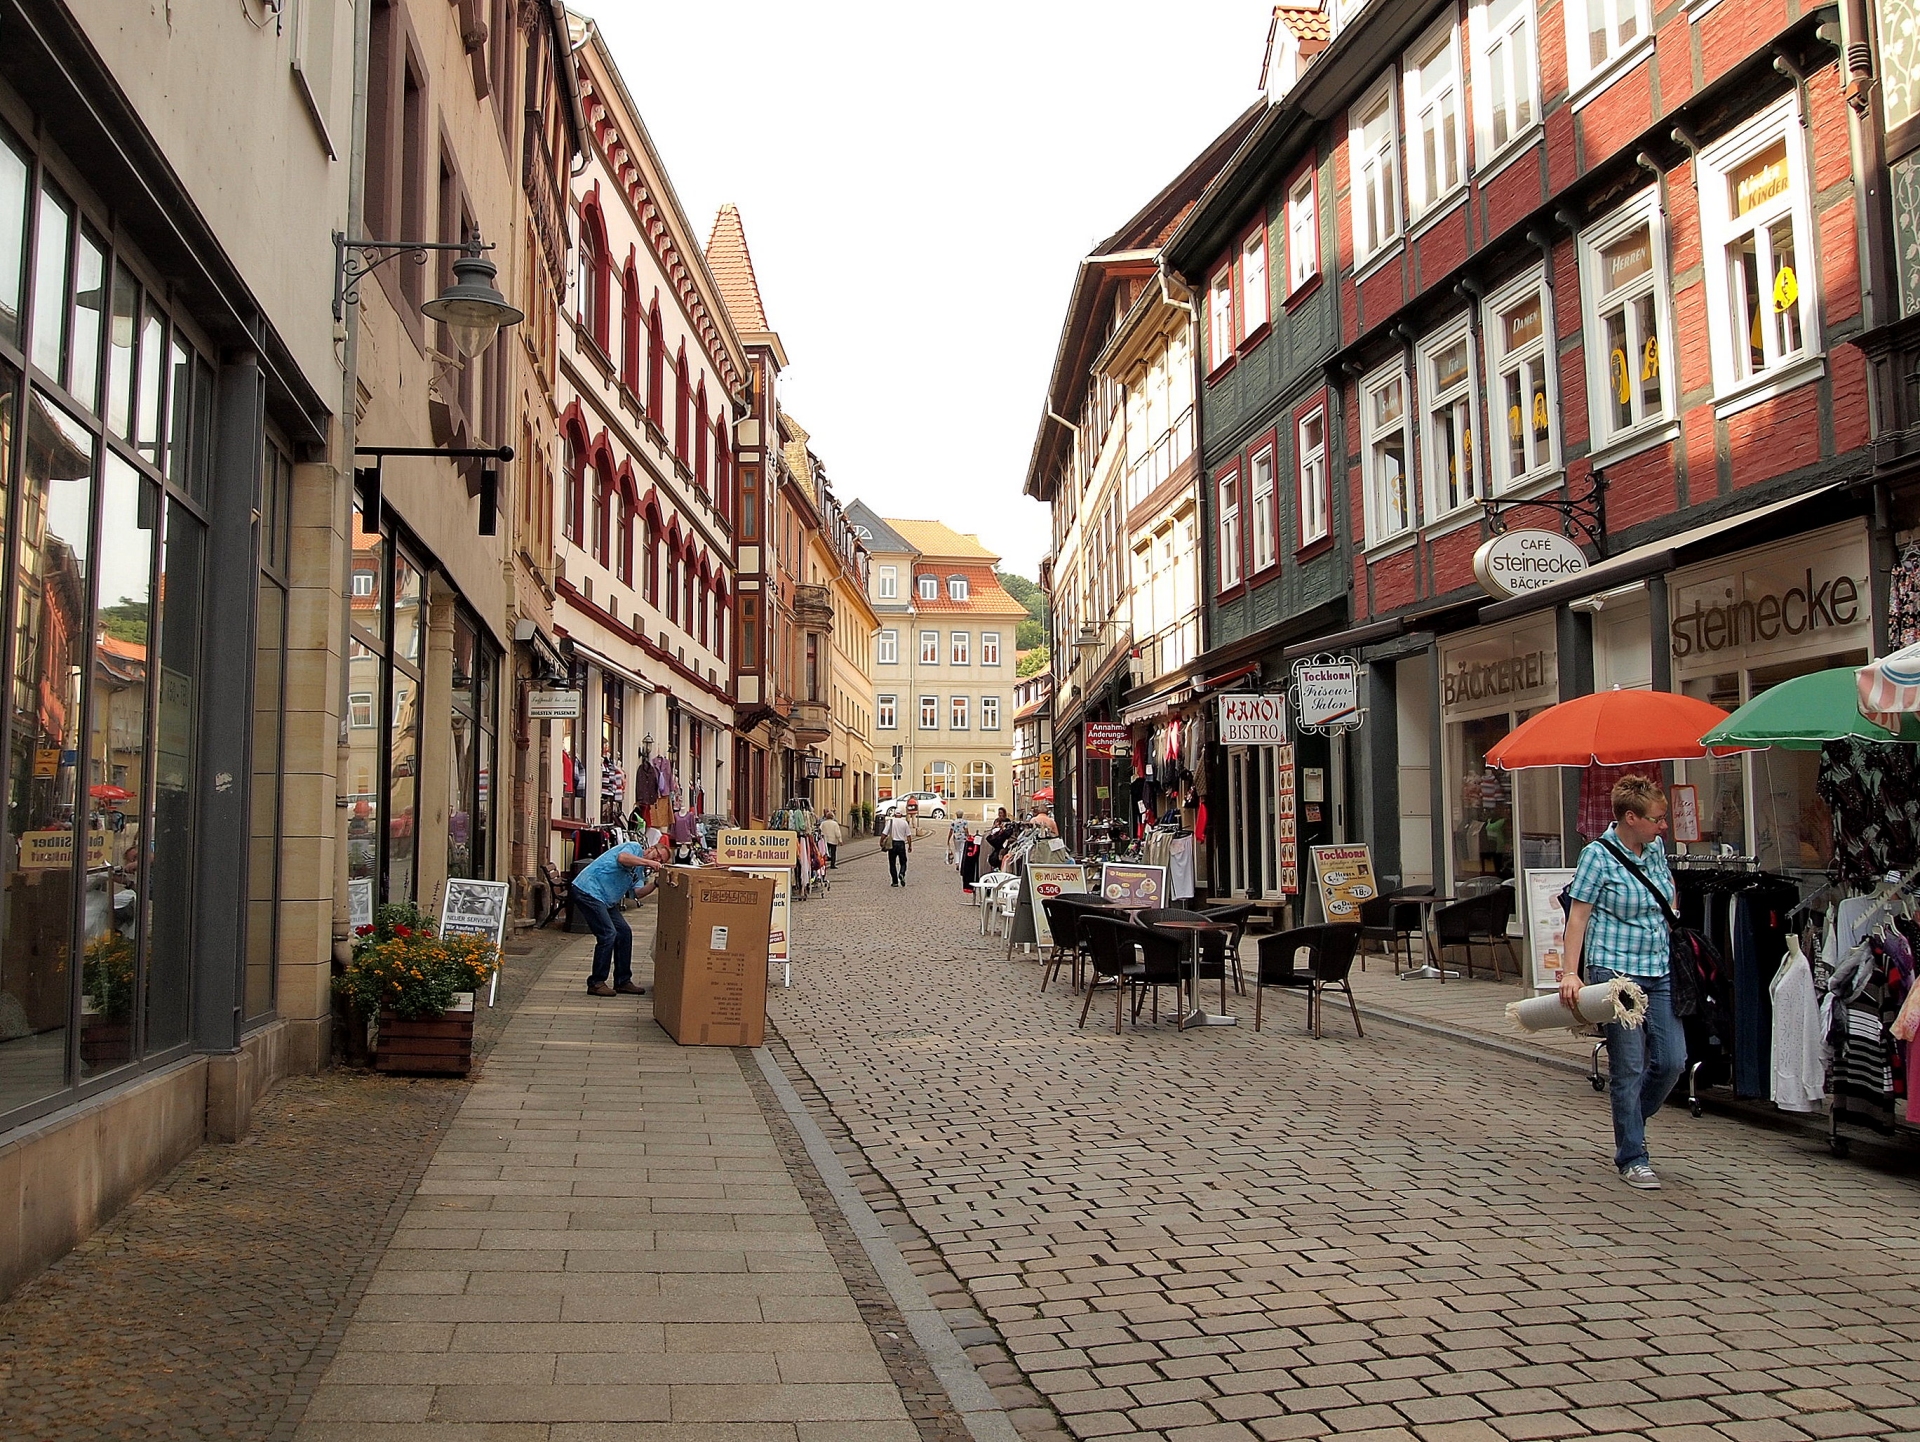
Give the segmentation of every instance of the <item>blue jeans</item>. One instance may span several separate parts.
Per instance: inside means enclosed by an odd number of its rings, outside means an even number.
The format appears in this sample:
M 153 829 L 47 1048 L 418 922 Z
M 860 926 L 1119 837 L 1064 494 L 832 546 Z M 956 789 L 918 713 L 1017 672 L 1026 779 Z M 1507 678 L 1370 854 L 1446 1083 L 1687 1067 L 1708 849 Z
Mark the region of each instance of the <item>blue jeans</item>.
M 615 985 L 631 982 L 633 939 L 631 927 L 620 913 L 601 900 L 576 887 L 571 894 L 572 904 L 584 917 L 597 939 L 588 985 L 607 983 L 610 968 Z
M 1647 1012 L 1642 1026 L 1634 1029 L 1613 1022 L 1604 1026 L 1609 1063 L 1610 1095 L 1616 1146 L 1615 1165 L 1620 1169 L 1649 1162 L 1645 1141 L 1645 1121 L 1657 1112 L 1684 1073 L 1687 1051 L 1684 1031 L 1672 1008 L 1671 978 L 1632 976 L 1590 963 L 1583 969 L 1585 980 L 1594 985 L 1620 976 L 1639 985 L 1647 995 Z

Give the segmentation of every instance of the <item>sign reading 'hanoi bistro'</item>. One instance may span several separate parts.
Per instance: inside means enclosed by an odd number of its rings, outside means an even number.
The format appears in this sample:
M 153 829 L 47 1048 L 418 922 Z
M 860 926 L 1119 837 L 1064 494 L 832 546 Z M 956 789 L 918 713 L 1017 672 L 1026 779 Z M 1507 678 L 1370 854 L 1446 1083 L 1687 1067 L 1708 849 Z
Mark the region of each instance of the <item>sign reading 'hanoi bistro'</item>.
M 1484 590 L 1497 597 L 1511 597 L 1539 590 L 1587 570 L 1586 556 L 1570 538 L 1555 532 L 1539 529 L 1515 529 L 1491 537 L 1478 548 L 1473 559 L 1474 575 Z
M 1287 742 L 1286 703 L 1283 695 L 1270 693 L 1234 693 L 1219 697 L 1219 744 L 1224 746 L 1279 745 Z

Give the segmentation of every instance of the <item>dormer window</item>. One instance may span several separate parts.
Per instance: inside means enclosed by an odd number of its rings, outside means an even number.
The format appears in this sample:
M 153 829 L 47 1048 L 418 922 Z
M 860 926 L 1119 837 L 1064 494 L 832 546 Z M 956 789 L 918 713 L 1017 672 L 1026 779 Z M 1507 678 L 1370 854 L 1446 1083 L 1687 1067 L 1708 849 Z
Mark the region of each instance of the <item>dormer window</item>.
M 965 576 L 955 575 L 948 578 L 948 589 L 949 599 L 955 602 L 966 602 L 969 597 L 969 582 Z
M 938 580 L 933 574 L 922 573 L 917 580 L 917 590 L 918 598 L 923 601 L 933 601 L 938 599 Z

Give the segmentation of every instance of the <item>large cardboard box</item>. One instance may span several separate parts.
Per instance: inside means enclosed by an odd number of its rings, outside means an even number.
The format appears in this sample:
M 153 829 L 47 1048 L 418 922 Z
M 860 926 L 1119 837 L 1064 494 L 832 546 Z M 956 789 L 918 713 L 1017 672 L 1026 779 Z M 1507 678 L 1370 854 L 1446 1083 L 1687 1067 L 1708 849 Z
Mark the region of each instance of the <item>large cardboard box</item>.
M 713 868 L 669 868 L 660 874 L 653 988 L 654 1018 L 682 1045 L 758 1046 L 763 1044 L 770 928 L 776 881 Z

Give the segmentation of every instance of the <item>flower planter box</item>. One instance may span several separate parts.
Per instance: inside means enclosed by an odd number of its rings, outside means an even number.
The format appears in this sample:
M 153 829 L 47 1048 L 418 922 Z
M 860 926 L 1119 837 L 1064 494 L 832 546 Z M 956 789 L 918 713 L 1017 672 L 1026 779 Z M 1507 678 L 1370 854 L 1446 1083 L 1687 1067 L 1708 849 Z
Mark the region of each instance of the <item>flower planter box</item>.
M 83 1017 L 80 1041 L 80 1057 L 83 1063 L 93 1066 L 123 1063 L 132 1060 L 132 1025 L 130 1021 L 104 1021 Z
M 472 1065 L 473 1012 L 452 1012 L 435 1019 L 403 1020 L 383 1011 L 379 1016 L 374 1066 L 376 1071 L 438 1074 L 466 1076 Z

